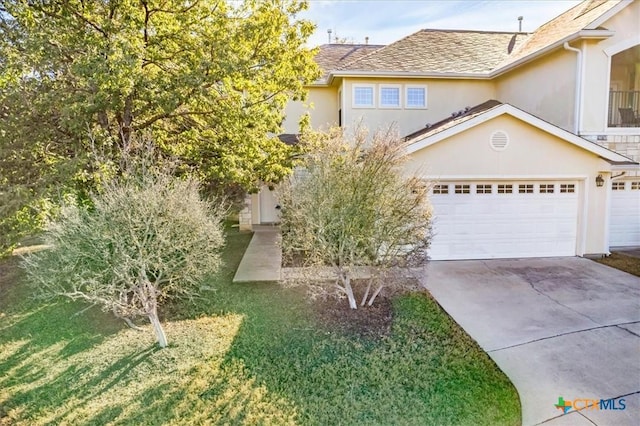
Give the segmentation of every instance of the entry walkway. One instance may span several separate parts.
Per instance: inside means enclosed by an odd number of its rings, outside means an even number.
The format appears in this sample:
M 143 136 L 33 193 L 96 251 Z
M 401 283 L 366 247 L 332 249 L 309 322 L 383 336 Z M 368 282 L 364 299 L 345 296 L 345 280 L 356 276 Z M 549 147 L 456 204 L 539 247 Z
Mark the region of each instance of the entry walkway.
M 280 245 L 280 228 L 276 226 L 264 225 L 257 225 L 253 227 L 254 234 L 250 243 L 241 261 L 234 277 L 233 282 L 272 281 L 279 281 L 281 277 L 281 269 L 282 257 Z

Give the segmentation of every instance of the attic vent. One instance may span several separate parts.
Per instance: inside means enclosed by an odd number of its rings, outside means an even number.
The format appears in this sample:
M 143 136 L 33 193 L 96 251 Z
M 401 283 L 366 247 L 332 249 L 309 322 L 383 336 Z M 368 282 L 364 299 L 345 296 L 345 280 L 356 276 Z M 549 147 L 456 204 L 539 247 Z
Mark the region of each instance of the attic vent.
M 509 138 L 507 133 L 503 131 L 496 131 L 491 134 L 490 140 L 490 144 L 492 148 L 497 151 L 502 151 L 506 149 L 509 143 Z

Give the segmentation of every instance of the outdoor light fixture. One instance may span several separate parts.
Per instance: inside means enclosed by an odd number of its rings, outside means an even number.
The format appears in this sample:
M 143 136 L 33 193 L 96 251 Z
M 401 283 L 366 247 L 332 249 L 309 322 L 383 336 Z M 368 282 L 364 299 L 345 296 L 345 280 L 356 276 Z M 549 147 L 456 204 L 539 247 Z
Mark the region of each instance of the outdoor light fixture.
M 596 183 L 597 187 L 602 187 L 604 184 L 604 179 L 600 173 L 596 178 Z

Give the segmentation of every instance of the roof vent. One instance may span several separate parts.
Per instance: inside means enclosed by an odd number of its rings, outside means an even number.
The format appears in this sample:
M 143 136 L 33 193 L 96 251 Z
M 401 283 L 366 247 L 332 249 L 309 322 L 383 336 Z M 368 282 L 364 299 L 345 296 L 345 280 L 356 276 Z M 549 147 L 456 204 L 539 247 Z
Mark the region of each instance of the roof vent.
M 490 144 L 491 148 L 497 151 L 504 151 L 507 147 L 509 143 L 509 138 L 507 132 L 501 131 L 496 131 L 491 134 L 490 139 Z

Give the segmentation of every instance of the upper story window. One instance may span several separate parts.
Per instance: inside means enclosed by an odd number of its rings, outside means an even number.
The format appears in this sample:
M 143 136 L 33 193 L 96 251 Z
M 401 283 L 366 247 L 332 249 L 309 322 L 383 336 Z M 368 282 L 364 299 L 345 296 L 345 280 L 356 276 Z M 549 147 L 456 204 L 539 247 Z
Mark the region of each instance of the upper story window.
M 380 85 L 380 97 L 379 106 L 382 108 L 400 108 L 401 104 L 400 97 L 400 85 Z
M 375 106 L 374 85 L 353 85 L 353 108 L 374 108 Z
M 422 85 L 407 85 L 405 89 L 406 90 L 405 105 L 406 108 L 427 108 L 427 87 Z

